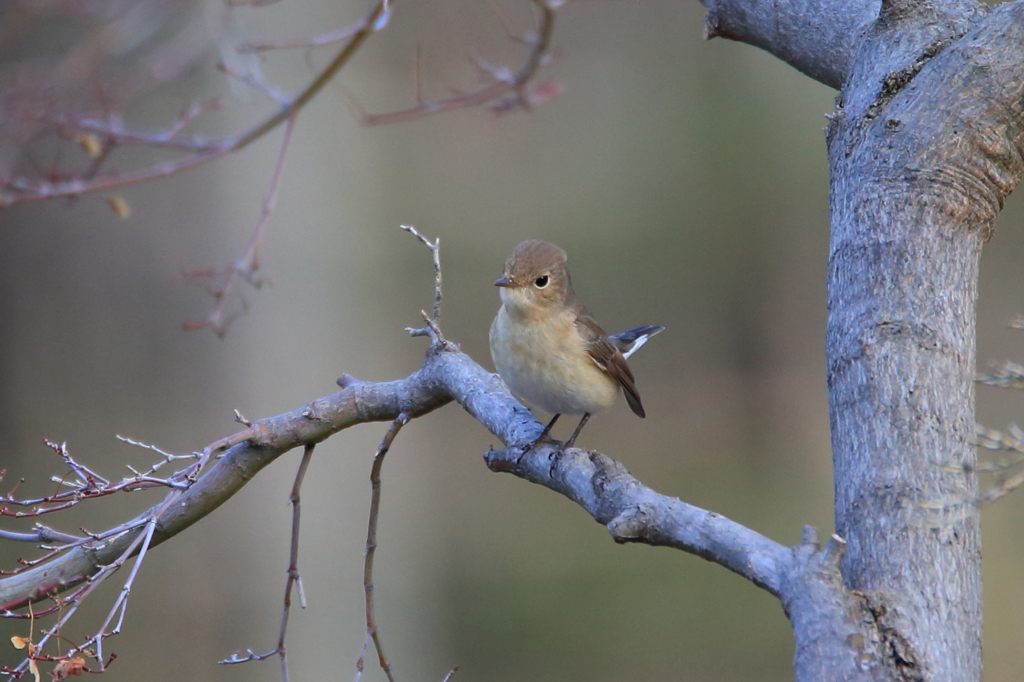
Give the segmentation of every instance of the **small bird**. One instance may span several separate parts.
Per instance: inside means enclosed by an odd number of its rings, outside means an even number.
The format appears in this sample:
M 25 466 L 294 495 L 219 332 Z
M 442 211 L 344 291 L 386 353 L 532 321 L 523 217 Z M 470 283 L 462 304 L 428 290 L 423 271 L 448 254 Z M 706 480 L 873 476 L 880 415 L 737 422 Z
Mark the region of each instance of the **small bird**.
M 530 239 L 518 245 L 506 261 L 503 275 L 493 283 L 500 288 L 501 305 L 490 329 L 489 339 L 492 358 L 498 372 L 513 394 L 537 408 L 555 415 L 540 436 L 527 450 L 546 438 L 561 414 L 583 415 L 579 425 L 563 447 L 571 447 L 591 415 L 611 408 L 621 388 L 632 411 L 641 418 L 646 417 L 633 375 L 625 360 L 651 337 L 664 330 L 663 326 L 646 326 L 608 336 L 574 293 L 566 264 L 567 254 L 555 244 Z

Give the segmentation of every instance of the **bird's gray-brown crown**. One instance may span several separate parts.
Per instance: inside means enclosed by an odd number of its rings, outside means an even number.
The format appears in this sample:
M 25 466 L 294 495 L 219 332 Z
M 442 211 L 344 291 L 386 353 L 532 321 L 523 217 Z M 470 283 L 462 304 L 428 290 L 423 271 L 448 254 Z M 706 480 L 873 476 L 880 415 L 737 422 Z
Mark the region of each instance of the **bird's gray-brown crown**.
M 564 250 L 553 244 L 539 240 L 529 240 L 521 243 L 515 248 L 505 263 L 504 276 L 495 282 L 496 285 L 511 288 L 531 288 L 536 291 L 540 301 L 549 300 L 557 300 L 572 293 L 570 277 L 566 266 L 567 256 Z
M 505 274 L 512 277 L 528 275 L 556 269 L 565 266 L 567 259 L 566 251 L 551 243 L 539 240 L 529 240 L 521 243 L 515 248 L 505 263 Z

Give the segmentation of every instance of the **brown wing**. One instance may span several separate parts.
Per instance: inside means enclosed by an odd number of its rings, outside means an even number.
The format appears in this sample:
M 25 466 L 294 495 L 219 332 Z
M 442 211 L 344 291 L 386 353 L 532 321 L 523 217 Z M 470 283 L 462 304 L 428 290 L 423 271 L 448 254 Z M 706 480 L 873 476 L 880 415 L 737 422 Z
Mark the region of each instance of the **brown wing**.
M 595 363 L 620 385 L 630 408 L 638 416 L 642 418 L 646 416 L 639 394 L 635 386 L 635 379 L 623 355 L 613 344 L 601 328 L 585 310 L 578 316 L 576 323 L 581 334 L 586 341 L 588 353 Z

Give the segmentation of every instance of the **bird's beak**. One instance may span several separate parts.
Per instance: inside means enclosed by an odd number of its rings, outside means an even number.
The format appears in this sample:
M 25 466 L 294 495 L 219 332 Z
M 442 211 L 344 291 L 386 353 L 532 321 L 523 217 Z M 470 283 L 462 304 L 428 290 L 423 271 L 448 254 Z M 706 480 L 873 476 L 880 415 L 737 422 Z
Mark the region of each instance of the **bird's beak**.
M 510 288 L 519 286 L 515 281 L 507 276 L 503 276 L 494 281 L 494 285 L 500 287 L 505 287 Z

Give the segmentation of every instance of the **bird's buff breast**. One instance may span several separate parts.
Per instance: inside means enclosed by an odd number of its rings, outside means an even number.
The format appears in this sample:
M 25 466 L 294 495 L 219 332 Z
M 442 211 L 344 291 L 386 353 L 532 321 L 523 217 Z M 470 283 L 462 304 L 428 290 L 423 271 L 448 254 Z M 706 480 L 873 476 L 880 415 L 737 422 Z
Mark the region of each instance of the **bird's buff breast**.
M 542 321 L 535 318 L 522 320 L 514 319 L 502 305 L 490 329 L 490 348 L 493 361 L 500 375 L 513 393 L 533 406 L 546 412 L 574 415 L 600 412 L 612 406 L 618 392 L 618 385 L 593 362 L 575 328 L 574 315 L 551 315 Z

